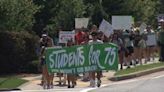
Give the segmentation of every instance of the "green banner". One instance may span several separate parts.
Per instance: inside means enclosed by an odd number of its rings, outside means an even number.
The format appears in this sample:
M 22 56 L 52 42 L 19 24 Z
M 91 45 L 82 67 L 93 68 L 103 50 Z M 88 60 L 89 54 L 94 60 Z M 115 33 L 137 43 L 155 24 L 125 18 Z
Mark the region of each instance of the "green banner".
M 116 45 L 111 43 L 107 43 L 109 44 L 102 44 L 86 45 L 76 46 L 60 48 L 46 48 L 46 64 L 48 67 L 48 71 L 51 73 L 59 73 L 57 72 L 64 73 L 81 73 L 91 71 L 108 70 L 117 70 L 118 68 L 118 49 Z

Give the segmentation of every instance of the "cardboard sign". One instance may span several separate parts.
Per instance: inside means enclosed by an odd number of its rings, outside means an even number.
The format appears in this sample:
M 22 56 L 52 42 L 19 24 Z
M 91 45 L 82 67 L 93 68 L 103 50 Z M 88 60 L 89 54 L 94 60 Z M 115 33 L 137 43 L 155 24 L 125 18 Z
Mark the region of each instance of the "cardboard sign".
M 148 33 L 146 42 L 147 46 L 153 46 L 157 45 L 156 35 L 154 34 L 149 34 Z
M 89 20 L 89 18 L 75 18 L 75 28 L 87 28 Z
M 140 30 L 140 34 L 143 34 L 147 26 L 145 23 L 142 23 L 139 28 Z
M 59 43 L 67 43 L 68 40 L 73 40 L 74 43 L 75 39 L 75 32 L 73 31 L 60 31 L 59 34 Z
M 132 25 L 134 22 L 132 21 L 134 21 L 132 17 L 133 16 L 112 16 L 112 25 L 114 29 L 119 30 L 127 30 L 125 29 L 130 30 L 131 30 Z
M 113 32 L 113 28 L 111 24 L 107 21 L 103 19 L 99 27 L 99 31 L 102 31 L 108 38 Z

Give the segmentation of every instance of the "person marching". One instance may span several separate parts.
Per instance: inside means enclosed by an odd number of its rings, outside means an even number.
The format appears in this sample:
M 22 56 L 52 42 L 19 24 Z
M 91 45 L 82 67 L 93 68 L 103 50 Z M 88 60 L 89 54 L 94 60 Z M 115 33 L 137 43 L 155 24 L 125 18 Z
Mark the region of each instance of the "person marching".
M 109 41 L 117 45 L 118 47 L 119 61 L 121 65 L 120 69 L 123 69 L 123 51 L 124 53 L 123 49 L 124 47 L 123 42 L 121 38 L 119 38 L 118 33 L 115 32 L 112 36 L 111 41 Z
M 147 59 L 145 60 L 150 61 L 151 61 L 151 57 L 154 62 L 155 55 L 154 57 L 155 45 L 156 44 L 149 43 L 152 42 L 150 38 L 147 36 L 151 35 L 155 34 L 154 35 L 156 34 L 152 31 L 151 26 L 147 26 L 146 30 L 147 40 L 146 41 L 147 49 L 146 53 L 147 51 Z
M 138 63 L 142 64 L 142 61 L 140 61 L 140 56 L 141 54 L 139 52 L 141 48 L 139 45 L 139 43 L 142 38 L 140 34 L 140 32 L 138 28 L 137 30 L 136 28 L 135 32 L 134 36 L 135 34 L 134 41 L 134 60 L 135 64 L 139 64 Z
M 40 52 L 40 57 L 39 57 L 42 68 L 42 84 L 44 89 L 48 88 L 47 89 L 53 88 L 53 79 L 54 75 L 53 74 L 49 74 L 48 71 L 46 64 L 45 57 L 45 51 L 46 47 L 52 47 L 53 45 L 53 40 L 48 36 L 47 35 L 46 33 L 42 34 L 42 38 L 40 40 L 41 51 Z
M 90 85 L 91 87 L 95 87 L 95 81 L 96 77 L 95 75 L 97 72 L 97 87 L 100 87 L 101 85 L 101 78 L 100 80 L 101 76 L 101 71 L 91 71 L 90 74 Z M 100 39 L 99 41 L 97 35 L 98 37 L 98 35 L 96 31 L 94 31 L 91 33 L 92 39 L 93 40 L 89 40 L 88 44 L 90 45 L 97 44 L 103 44 L 103 43 Z
M 126 68 L 130 68 L 130 64 L 132 60 L 132 56 L 134 52 L 134 46 L 133 42 L 132 37 L 127 29 L 126 32 L 124 34 L 124 42 L 126 50 L 125 53 L 126 62 L 128 67 Z
M 138 51 L 139 57 L 139 61 L 142 66 L 142 58 L 146 59 L 144 58 L 146 58 L 146 46 L 147 48 L 146 41 L 146 37 L 144 33 L 143 35 L 142 33 L 141 38 L 138 44 L 139 50 Z M 146 62 L 147 61 L 145 61 L 145 62 Z
M 68 74 L 67 74 L 68 88 L 74 88 L 76 85 L 76 74 L 70 74 L 72 73 Z M 67 46 L 69 47 L 74 45 L 73 41 L 71 40 L 73 39 L 69 40 L 68 39 Z M 72 84 L 72 85 L 71 86 L 71 84 Z
M 160 60 L 158 61 L 163 62 L 164 62 L 164 19 L 162 19 L 160 20 L 161 24 L 161 29 L 159 33 L 159 39 L 160 53 Z

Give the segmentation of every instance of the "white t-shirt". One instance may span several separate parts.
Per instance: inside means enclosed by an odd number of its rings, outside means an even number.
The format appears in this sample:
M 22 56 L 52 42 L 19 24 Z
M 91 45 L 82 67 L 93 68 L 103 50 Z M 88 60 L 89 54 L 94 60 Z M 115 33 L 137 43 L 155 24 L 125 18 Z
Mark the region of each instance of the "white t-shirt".
M 97 41 L 90 40 L 88 43 L 89 45 L 94 44 L 103 44 L 103 41 L 99 40 L 95 40 Z

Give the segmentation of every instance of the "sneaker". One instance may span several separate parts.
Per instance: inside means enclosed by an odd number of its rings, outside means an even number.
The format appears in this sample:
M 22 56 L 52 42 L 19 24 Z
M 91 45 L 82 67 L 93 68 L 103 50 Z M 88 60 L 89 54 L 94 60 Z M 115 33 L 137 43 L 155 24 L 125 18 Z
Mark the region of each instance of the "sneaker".
M 72 85 L 71 88 L 74 88 L 76 86 Z
M 43 82 L 43 89 L 46 89 L 46 85 L 47 87 L 46 83 Z
M 47 89 L 51 89 L 50 85 L 47 85 Z
M 69 86 L 68 84 L 68 88 L 71 88 L 70 84 Z
M 51 89 L 53 89 L 53 85 L 51 83 L 50 88 Z
M 95 87 L 95 80 L 93 80 L 92 85 L 92 87 Z
M 60 87 L 62 83 L 60 81 L 59 83 Z
M 91 79 L 90 81 L 90 85 L 91 87 L 95 87 L 95 80 Z
M 101 85 L 101 80 L 98 80 L 97 83 L 97 87 L 100 87 Z

